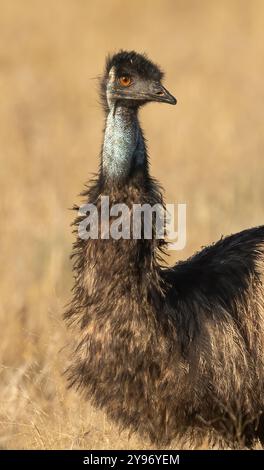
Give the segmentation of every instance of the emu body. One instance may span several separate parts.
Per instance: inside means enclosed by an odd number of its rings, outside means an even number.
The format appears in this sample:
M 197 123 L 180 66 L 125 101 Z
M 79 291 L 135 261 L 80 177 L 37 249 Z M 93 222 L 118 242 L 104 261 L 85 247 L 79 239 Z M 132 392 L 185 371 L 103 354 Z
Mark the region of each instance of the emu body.
M 94 405 L 104 409 L 110 418 L 123 427 L 139 433 L 159 445 L 167 444 L 174 438 L 184 436 L 187 432 L 201 437 L 209 431 L 219 435 L 231 446 L 250 445 L 259 437 L 263 440 L 264 382 L 263 354 L 264 350 L 264 309 L 263 286 L 264 254 L 264 227 L 258 227 L 224 238 L 191 258 L 168 269 L 162 267 L 161 257 L 165 248 L 165 241 L 138 239 L 83 240 L 77 237 L 73 251 L 75 282 L 72 301 L 64 317 L 77 329 L 74 356 L 68 372 L 70 384 L 77 386 Z M 144 57 L 137 54 L 122 52 L 108 60 L 102 86 L 102 96 L 107 116 L 99 175 L 84 195 L 85 201 L 96 204 L 100 213 L 100 197 L 109 195 L 110 204 L 125 203 L 130 207 L 134 204 L 151 204 L 162 203 L 162 194 L 157 184 L 149 175 L 146 148 L 137 115 L 139 106 L 149 101 L 162 101 L 160 93 L 164 93 L 164 101 L 174 103 L 173 98 L 166 90 L 153 95 L 153 89 L 157 90 L 162 75 L 158 68 Z M 132 76 L 138 88 L 129 90 L 127 99 L 124 89 L 119 89 L 118 78 L 126 73 Z M 81 220 L 80 216 L 76 221 L 76 227 Z

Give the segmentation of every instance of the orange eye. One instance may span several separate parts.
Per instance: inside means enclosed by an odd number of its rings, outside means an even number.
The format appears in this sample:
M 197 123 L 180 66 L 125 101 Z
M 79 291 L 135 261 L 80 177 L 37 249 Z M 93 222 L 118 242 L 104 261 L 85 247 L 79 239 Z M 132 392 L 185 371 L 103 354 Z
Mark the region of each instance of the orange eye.
M 126 87 L 130 86 L 132 82 L 132 80 L 128 75 L 124 75 L 119 78 L 119 84 L 120 82 L 121 86 Z

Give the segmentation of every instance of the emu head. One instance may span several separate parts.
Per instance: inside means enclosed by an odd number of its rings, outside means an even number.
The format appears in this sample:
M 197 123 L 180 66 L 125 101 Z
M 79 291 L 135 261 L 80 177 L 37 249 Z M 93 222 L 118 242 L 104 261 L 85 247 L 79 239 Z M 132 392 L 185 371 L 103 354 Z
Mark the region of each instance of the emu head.
M 154 101 L 167 103 L 175 105 L 177 100 L 165 89 L 161 82 L 164 75 L 159 67 L 152 62 L 144 55 L 139 54 L 133 51 L 130 52 L 122 51 L 107 59 L 104 76 L 101 82 L 101 93 L 103 104 L 107 110 L 118 103 L 123 106 L 136 108 L 148 102 Z

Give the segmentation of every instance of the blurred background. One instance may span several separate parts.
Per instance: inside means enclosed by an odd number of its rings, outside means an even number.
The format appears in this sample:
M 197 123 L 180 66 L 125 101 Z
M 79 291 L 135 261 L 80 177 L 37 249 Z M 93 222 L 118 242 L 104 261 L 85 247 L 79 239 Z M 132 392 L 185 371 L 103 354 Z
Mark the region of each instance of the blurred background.
M 150 0 L 127 2 L 119 0 L 98 1 L 84 0 L 0 0 L 0 207 L 1 213 L 0 236 L 0 375 L 0 447 L 5 448 L 150 448 L 148 443 L 119 432 L 102 414 L 95 411 L 73 391 L 67 391 L 63 371 L 67 359 L 63 349 L 68 337 L 62 319 L 63 306 L 69 300 L 72 283 L 71 265 L 69 259 L 73 239 L 70 226 L 74 214 L 68 209 L 76 202 L 85 183 L 97 169 L 102 136 L 103 116 L 97 93 L 97 78 L 102 72 L 106 54 L 122 48 L 145 52 L 166 71 L 165 86 L 179 99 L 176 107 L 152 104 L 142 110 L 141 119 L 148 140 L 152 174 L 160 180 L 164 188 L 167 202 L 187 202 L 187 245 L 184 251 L 173 253 L 168 263 L 185 258 L 202 246 L 229 234 L 264 222 L 264 134 L 263 130 L 264 84 L 264 2 L 241 0 Z

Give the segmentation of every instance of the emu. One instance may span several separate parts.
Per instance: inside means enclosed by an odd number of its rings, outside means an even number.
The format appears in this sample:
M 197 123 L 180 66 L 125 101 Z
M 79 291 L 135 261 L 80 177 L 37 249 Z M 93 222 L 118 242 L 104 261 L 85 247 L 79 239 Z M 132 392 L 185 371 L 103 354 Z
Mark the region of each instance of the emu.
M 158 445 L 167 445 L 175 438 L 182 438 L 187 434 L 198 440 L 206 435 L 217 436 L 226 444 L 235 448 L 242 446 L 251 447 L 257 439 L 264 440 L 264 366 L 264 307 L 263 284 L 264 258 L 264 225 L 226 237 L 170 268 L 162 266 L 162 256 L 166 247 L 165 241 L 157 239 L 104 239 L 103 235 L 95 239 L 77 237 L 73 247 L 73 267 L 75 280 L 72 299 L 65 313 L 65 318 L 75 333 L 76 343 L 71 364 L 67 371 L 70 386 L 76 386 L 97 407 L 105 410 L 108 416 L 122 428 L 127 428 Z M 85 202 L 94 203 L 100 213 L 101 195 L 109 196 L 110 204 L 125 203 L 131 208 L 133 204 L 163 204 L 162 192 L 154 179 L 150 177 L 146 144 L 138 117 L 139 108 L 150 101 L 176 104 L 176 99 L 162 86 L 163 72 L 143 54 L 121 51 L 107 59 L 105 70 L 101 83 L 101 96 L 106 118 L 100 165 L 98 176 L 84 191 Z M 85 215 L 78 215 L 75 221 L 75 232 Z

